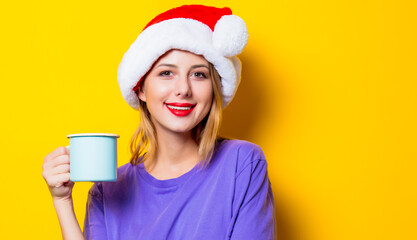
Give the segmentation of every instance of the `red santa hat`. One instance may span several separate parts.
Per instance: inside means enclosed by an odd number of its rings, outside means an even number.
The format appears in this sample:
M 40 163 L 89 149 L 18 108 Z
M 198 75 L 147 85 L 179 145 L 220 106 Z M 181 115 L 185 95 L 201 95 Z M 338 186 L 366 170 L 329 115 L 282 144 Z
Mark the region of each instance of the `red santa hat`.
M 200 5 L 185 5 L 183 6 L 171 9 L 157 16 L 150 22 L 145 27 L 124 55 L 117 72 L 118 83 L 123 97 L 130 106 L 135 109 L 139 109 L 139 105 L 138 98 L 135 92 L 143 76 L 149 71 L 153 64 L 158 58 L 171 49 L 176 49 L 185 50 L 202 56 L 215 67 L 221 78 L 222 92 L 222 101 L 223 107 L 227 106 L 232 99 L 240 82 L 241 70 L 241 61 L 235 56 L 241 53 L 246 44 L 249 36 L 245 22 L 239 17 L 233 14 L 229 8 L 218 8 Z

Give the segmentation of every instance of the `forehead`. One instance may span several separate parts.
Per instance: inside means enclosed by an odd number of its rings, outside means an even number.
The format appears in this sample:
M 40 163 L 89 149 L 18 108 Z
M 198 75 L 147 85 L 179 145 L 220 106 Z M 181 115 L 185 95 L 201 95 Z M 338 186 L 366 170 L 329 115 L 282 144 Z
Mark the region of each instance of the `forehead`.
M 164 54 L 155 62 L 154 66 L 157 66 L 158 64 L 165 63 L 182 65 L 191 64 L 204 64 L 208 66 L 208 62 L 203 56 L 195 54 L 191 52 L 182 50 L 174 49 L 168 51 Z

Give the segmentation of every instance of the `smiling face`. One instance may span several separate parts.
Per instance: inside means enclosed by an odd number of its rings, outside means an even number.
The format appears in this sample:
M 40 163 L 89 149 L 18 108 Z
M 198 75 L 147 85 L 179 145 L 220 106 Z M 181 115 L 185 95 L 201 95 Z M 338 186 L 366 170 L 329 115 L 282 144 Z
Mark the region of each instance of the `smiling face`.
M 186 51 L 178 50 L 170 50 L 157 61 L 149 72 L 144 80 L 142 89 L 138 94 L 140 99 L 145 102 L 156 130 L 159 133 L 166 131 L 174 133 L 185 133 L 189 132 L 199 123 L 203 120 L 211 108 L 213 96 L 213 88 L 209 68 L 209 64 L 204 57 Z

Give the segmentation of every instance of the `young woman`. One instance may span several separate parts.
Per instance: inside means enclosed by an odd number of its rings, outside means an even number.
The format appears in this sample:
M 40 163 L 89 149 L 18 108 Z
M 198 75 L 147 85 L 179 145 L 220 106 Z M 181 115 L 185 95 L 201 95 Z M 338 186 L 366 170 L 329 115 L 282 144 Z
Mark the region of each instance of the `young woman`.
M 114 182 L 96 182 L 89 192 L 83 233 L 80 228 L 74 214 L 71 194 L 73 185 L 69 177 L 69 156 L 65 147 L 59 147 L 45 157 L 43 175 L 50 190 L 60 223 L 64 239 L 243 239 L 276 239 L 274 201 L 268 176 L 266 159 L 260 147 L 247 141 L 221 139 L 218 135 L 222 109 L 232 100 L 240 79 L 241 64 L 236 55 L 242 51 L 247 42 L 247 30 L 243 20 L 232 14 L 229 8 L 217 8 L 198 5 L 190 5 L 172 9 L 159 15 L 148 24 L 124 56 L 118 70 L 118 81 L 123 96 L 128 104 L 140 112 L 140 124 L 131 141 L 131 162 L 118 168 L 118 180 Z

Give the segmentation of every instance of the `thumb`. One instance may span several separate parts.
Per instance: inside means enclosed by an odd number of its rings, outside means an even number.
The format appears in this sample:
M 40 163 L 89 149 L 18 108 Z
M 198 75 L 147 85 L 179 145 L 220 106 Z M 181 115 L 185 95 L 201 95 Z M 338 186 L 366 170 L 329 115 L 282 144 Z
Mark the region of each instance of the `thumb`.
M 67 181 L 69 182 L 65 182 L 63 185 L 63 186 L 68 187 L 73 187 L 75 183 L 71 181 Z

